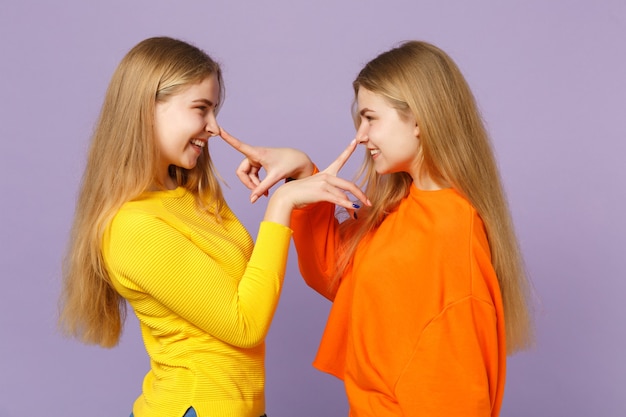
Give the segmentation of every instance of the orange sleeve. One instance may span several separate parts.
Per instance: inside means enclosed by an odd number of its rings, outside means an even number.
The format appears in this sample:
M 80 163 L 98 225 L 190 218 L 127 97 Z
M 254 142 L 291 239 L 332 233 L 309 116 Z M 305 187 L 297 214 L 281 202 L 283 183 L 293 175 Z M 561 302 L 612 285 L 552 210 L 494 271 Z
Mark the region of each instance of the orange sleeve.
M 312 288 L 331 301 L 334 299 L 338 287 L 332 283 L 336 259 L 336 250 L 339 246 L 338 223 L 334 215 L 335 205 L 330 203 L 318 203 L 293 211 L 291 219 L 291 227 L 297 252 L 300 271 L 306 283 Z
M 465 417 L 488 417 L 497 414 L 501 398 L 494 398 L 503 392 L 503 387 L 496 386 L 503 383 L 498 377 L 499 356 L 498 351 L 498 340 L 495 308 L 489 303 L 472 297 L 468 297 L 450 306 L 431 322 L 423 332 L 410 360 L 397 382 L 395 389 L 399 405 L 406 417 L 428 416 Z

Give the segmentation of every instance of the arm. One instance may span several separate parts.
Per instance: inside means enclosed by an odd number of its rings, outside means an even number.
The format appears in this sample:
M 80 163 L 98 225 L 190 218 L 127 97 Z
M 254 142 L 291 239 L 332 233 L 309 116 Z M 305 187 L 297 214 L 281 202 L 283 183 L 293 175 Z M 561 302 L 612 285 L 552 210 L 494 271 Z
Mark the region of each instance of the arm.
M 298 255 L 299 270 L 307 285 L 331 301 L 334 300 L 338 283 L 333 282 L 337 254 L 339 245 L 338 222 L 334 214 L 335 206 L 327 203 L 319 203 L 293 212 L 291 220 L 295 247 Z
M 467 230 L 471 240 L 466 242 L 464 231 L 455 245 L 451 246 L 456 232 L 446 238 L 447 243 L 439 249 L 450 255 L 433 263 L 448 270 L 448 281 L 461 277 L 468 271 L 471 292 L 464 297 L 448 303 L 438 314 L 431 319 L 420 334 L 412 355 L 398 379 L 394 390 L 401 408 L 407 417 L 423 415 L 461 417 L 498 417 L 503 395 L 506 370 L 506 353 L 503 309 L 496 276 L 492 266 L 488 240 L 479 217 L 472 208 L 470 212 L 470 222 L 464 226 L 456 223 L 452 224 L 454 230 Z M 469 249 L 469 253 L 453 249 L 457 245 Z M 439 236 L 446 236 L 444 230 L 439 230 Z M 458 264 L 461 269 L 448 269 Z M 447 212 L 446 216 L 459 217 Z
M 450 306 L 432 321 L 423 332 L 410 360 L 397 382 L 395 391 L 398 403 L 405 416 L 487 417 L 498 415 L 504 383 L 504 365 L 500 357 L 502 352 L 497 332 L 497 320 L 495 310 L 492 304 L 472 297 L 468 297 Z
M 360 199 L 363 204 L 370 205 L 369 201 L 363 193 L 355 184 L 336 177 L 337 172 L 353 152 L 357 143 L 353 141 L 344 151 L 326 170 L 319 172 L 314 168 L 314 175 L 284 184 L 275 191 L 268 203 L 265 220 L 278 222 L 290 226 L 294 232 L 294 240 L 297 251 L 300 271 L 306 283 L 312 288 L 328 299 L 333 301 L 339 284 L 334 280 L 340 241 L 338 229 L 339 224 L 335 216 L 335 207 L 339 206 L 352 210 L 359 207 L 346 197 L 345 191 L 349 191 Z
M 306 154 L 296 150 L 285 148 L 267 148 L 253 147 L 242 142 L 222 130 L 219 135 L 228 143 L 247 157 L 237 171 L 240 180 L 252 191 L 252 202 L 278 181 L 286 177 L 298 179 L 284 184 L 275 191 L 269 200 L 264 219 L 295 228 L 296 232 L 294 236 L 299 256 L 300 270 L 308 284 L 329 299 L 334 299 L 334 290 L 330 289 L 338 244 L 337 223 L 334 217 L 335 205 L 351 210 L 358 208 L 346 195 L 346 191 L 351 193 L 366 205 L 372 205 L 364 193 L 353 183 L 337 177 L 338 172 L 353 153 L 357 145 L 356 139 L 324 170 L 319 173 Z M 257 173 L 262 166 L 267 172 L 266 180 L 260 181 Z M 292 218 L 297 220 L 292 226 Z
M 250 146 L 221 129 L 220 136 L 230 145 L 246 157 L 237 170 L 237 174 L 241 181 L 252 191 L 251 202 L 255 202 L 260 195 L 266 195 L 269 189 L 278 182 L 285 178 L 304 179 L 296 184 L 286 184 L 276 191 L 282 190 L 281 197 L 271 200 L 266 211 L 265 220 L 272 221 L 288 225 L 291 211 L 316 202 L 327 201 L 351 209 L 353 203 L 346 197 L 346 191 L 351 193 L 365 204 L 371 204 L 364 194 L 355 184 L 337 177 L 339 171 L 356 149 L 357 142 L 354 138 L 348 146 L 325 170 L 318 173 L 314 165 L 306 154 L 293 148 L 270 148 Z M 267 173 L 266 177 L 261 181 L 258 175 L 261 168 L 265 169 Z
M 220 135 L 225 142 L 244 155 L 245 159 L 241 163 L 236 171 L 237 176 L 246 187 L 251 190 L 250 202 L 254 203 L 262 195 L 268 195 L 268 190 L 278 182 L 286 178 L 298 179 L 312 175 L 315 168 L 309 157 L 304 152 L 291 148 L 269 148 L 249 145 L 234 137 L 224 130 L 220 128 Z M 262 167 L 266 172 L 265 178 L 261 181 L 259 174 Z
M 129 212 L 120 212 L 111 224 L 105 251 L 108 268 L 125 288 L 147 294 L 164 307 L 206 332 L 228 343 L 241 347 L 252 347 L 262 342 L 266 335 L 277 304 L 283 279 L 291 231 L 286 227 L 271 223 L 262 223 L 254 250 L 247 265 L 238 265 L 246 269 L 240 279 L 222 268 L 215 258 L 201 250 L 185 235 L 161 220 L 145 213 Z M 152 314 L 164 314 L 159 307 Z

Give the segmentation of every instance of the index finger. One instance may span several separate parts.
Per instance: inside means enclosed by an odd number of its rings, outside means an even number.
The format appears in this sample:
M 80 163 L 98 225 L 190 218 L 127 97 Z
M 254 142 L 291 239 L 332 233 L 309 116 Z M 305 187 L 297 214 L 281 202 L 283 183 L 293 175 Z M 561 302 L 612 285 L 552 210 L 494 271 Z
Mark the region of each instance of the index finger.
M 340 170 L 345 164 L 355 150 L 357 146 L 357 141 L 355 137 L 350 143 L 346 149 L 338 156 L 336 160 L 331 163 L 324 171 L 325 172 L 336 176 Z
M 230 145 L 235 149 L 246 156 L 254 155 L 254 148 L 231 135 L 220 127 L 220 131 L 219 135 L 224 141 Z

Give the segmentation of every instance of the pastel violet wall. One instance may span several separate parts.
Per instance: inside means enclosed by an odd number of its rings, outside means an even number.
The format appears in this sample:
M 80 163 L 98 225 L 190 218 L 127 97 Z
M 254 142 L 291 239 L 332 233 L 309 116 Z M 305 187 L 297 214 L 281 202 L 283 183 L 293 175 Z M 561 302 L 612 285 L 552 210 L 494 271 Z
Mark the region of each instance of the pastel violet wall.
M 364 62 L 404 39 L 425 39 L 446 49 L 460 65 L 474 91 L 491 132 L 524 254 L 538 296 L 536 348 L 510 358 L 502 416 L 593 416 L 614 417 L 626 415 L 626 302 L 626 222 L 623 215 L 626 204 L 626 123 L 626 2 L 620 0 L 535 1 L 395 1 L 215 1 L 111 0 L 106 2 L 7 0 L 0 7 L 0 154 L 2 202 L 0 206 L 0 417 L 31 415 L 62 416 L 128 416 L 148 365 L 134 317 L 129 318 L 121 345 L 111 351 L 61 338 L 55 327 L 60 267 L 89 138 L 110 76 L 125 52 L 143 38 L 156 35 L 175 36 L 195 43 L 223 62 L 228 96 L 218 120 L 234 134 L 252 143 L 303 148 L 321 167 L 333 160 L 354 133 L 349 113 L 352 80 Z M 341 382 L 310 367 L 330 304 L 302 284 L 294 253 L 290 259 L 284 293 L 268 338 L 267 377 L 268 414 L 274 417 L 346 416 L 347 408 Z M 216 139 L 210 147 L 230 188 L 225 189 L 231 206 L 255 236 L 265 202 L 250 206 L 247 192 L 233 175 L 240 156 Z M 342 172 L 349 178 L 357 163 L 356 159 Z

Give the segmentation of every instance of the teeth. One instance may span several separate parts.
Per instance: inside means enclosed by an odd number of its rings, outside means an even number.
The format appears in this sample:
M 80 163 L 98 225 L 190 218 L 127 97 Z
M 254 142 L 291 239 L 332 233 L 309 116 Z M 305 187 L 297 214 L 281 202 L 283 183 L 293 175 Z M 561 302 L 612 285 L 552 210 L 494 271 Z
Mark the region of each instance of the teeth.
M 376 149 L 372 149 L 371 151 L 370 149 L 370 154 L 373 155 L 378 154 L 380 151 Z
M 198 139 L 194 139 L 190 142 L 193 144 L 202 148 L 205 146 L 206 142 L 202 140 Z

